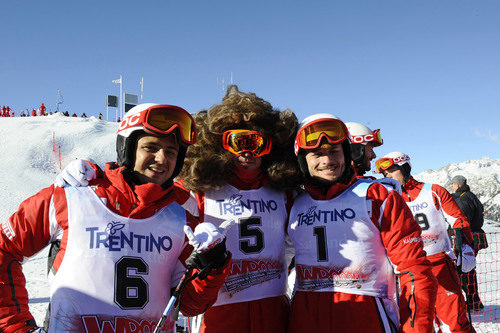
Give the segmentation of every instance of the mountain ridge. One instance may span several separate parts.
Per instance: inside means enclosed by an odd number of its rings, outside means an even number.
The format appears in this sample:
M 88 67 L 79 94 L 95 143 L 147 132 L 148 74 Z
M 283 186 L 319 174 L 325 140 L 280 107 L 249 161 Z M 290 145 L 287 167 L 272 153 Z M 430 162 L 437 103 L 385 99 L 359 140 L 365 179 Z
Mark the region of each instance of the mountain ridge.
M 500 159 L 493 159 L 489 157 L 484 157 L 478 160 L 467 160 L 462 162 L 449 164 L 437 170 L 429 169 L 414 175 L 414 178 L 420 181 L 437 184 L 443 186 L 451 193 L 453 192 L 451 185 L 451 179 L 456 175 L 461 175 L 465 177 L 471 190 L 479 199 L 482 202 L 485 209 L 485 219 L 496 221 L 500 221 Z

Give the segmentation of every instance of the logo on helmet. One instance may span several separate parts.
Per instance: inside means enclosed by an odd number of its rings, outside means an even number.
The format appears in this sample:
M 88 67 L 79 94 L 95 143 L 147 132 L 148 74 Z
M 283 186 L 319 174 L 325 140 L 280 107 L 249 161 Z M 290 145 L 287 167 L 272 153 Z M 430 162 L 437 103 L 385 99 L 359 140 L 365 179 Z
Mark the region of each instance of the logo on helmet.
M 394 163 L 399 163 L 406 162 L 410 160 L 410 157 L 404 154 L 403 155 L 395 157 L 396 158 L 393 158 Z
M 138 125 L 142 112 L 138 112 L 140 113 L 137 113 L 128 117 L 125 117 L 120 124 L 118 131 L 120 131 L 130 127 Z
M 352 143 L 367 143 L 375 140 L 373 134 L 368 134 L 366 135 L 362 135 L 352 136 Z

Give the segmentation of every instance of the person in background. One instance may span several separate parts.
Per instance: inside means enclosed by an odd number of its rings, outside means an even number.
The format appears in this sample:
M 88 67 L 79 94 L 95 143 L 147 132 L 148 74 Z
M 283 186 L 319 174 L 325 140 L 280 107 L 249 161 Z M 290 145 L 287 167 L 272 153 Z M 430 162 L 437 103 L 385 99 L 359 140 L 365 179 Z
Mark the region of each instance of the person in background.
M 31 115 L 32 117 L 37 116 L 37 113 L 34 107 L 31 112 Z
M 363 124 L 355 122 L 347 122 L 346 125 L 352 140 L 351 147 L 351 163 L 359 179 L 360 178 L 366 178 L 391 186 L 401 195 L 401 185 L 395 180 L 388 177 L 377 179 L 372 176 L 366 176 L 366 173 L 371 170 L 371 161 L 375 159 L 376 155 L 373 148 L 383 145 L 383 140 L 381 134 L 380 129 L 373 131 Z
M 355 122 L 347 122 L 345 124 L 352 138 L 351 149 L 351 156 L 352 164 L 358 176 L 364 176 L 367 172 L 371 170 L 371 161 L 375 159 L 376 155 L 373 149 L 382 145 L 383 141 L 381 134 L 380 129 L 373 131 L 363 124 Z
M 102 113 L 99 113 L 98 118 L 99 120 L 103 120 L 103 116 Z
M 69 113 L 70 112 L 66 111 L 62 113 L 64 114 L 63 115 L 67 117 L 69 117 Z
M 418 182 L 411 175 L 411 164 L 409 155 L 399 152 L 392 152 L 376 161 L 376 170 L 384 176 L 394 178 L 402 184 L 402 195 L 421 228 L 425 251 L 428 259 L 432 265 L 432 271 L 438 281 L 438 287 L 435 311 L 439 325 L 446 324 L 451 332 L 469 332 L 473 330 L 472 325 L 467 316 L 465 301 L 461 291 L 460 281 L 457 270 L 457 266 L 466 273 L 475 267 L 475 258 L 472 248 L 473 240 L 469 222 L 446 189 L 436 184 Z M 458 247 L 453 249 L 449 238 L 447 228 L 448 224 L 452 226 L 458 236 L 463 240 L 462 244 L 454 244 Z
M 46 107 L 45 107 L 43 102 L 39 108 L 38 107 L 38 112 L 40 116 L 45 116 L 46 114 Z
M 73 113 L 72 117 L 78 117 L 76 113 Z
M 224 231 L 206 223 L 198 224 L 197 218 L 184 209 L 190 193 L 175 185 L 173 180 L 182 167 L 187 147 L 196 142 L 196 127 L 190 114 L 179 106 L 148 104 L 137 105 L 130 110 L 118 129 L 116 141 L 117 161 L 106 164 L 106 170 L 88 170 L 101 175 L 86 187 L 59 187 L 52 185 L 22 202 L 17 212 L 3 222 L 0 231 L 0 333 L 25 333 L 37 330 L 36 324 L 29 310 L 27 293 L 21 263 L 24 258 L 34 255 L 51 242 L 59 241 L 60 249 L 55 256 L 50 269 L 57 274 L 51 276 L 50 319 L 48 331 L 52 333 L 113 331 L 118 332 L 129 332 L 134 328 L 142 332 L 152 332 L 170 297 L 171 291 L 185 273 L 187 283 L 181 295 L 180 312 L 192 316 L 201 313 L 216 301 L 218 291 L 228 274 L 231 254 L 226 251 Z M 162 332 L 171 332 L 173 321 L 160 328 Z
M 81 117 L 83 118 L 87 118 L 86 114 L 84 113 L 83 112 Z
M 294 147 L 300 168 L 305 178 L 304 191 L 295 198 L 289 217 L 288 232 L 295 248 L 296 292 L 293 298 L 288 333 L 316 332 L 432 332 L 437 283 L 423 249 L 421 230 L 401 196 L 390 187 L 369 179 L 359 179 L 351 164 L 350 135 L 344 123 L 335 116 L 328 114 L 317 114 L 303 119 L 297 133 Z M 396 301 L 395 272 L 400 278 L 399 307 Z
M 465 177 L 461 175 L 455 175 L 451 181 L 454 193 L 452 195 L 458 205 L 471 224 L 471 229 L 474 240 L 474 252 L 476 256 L 479 250 L 487 248 L 488 245 L 485 233 L 482 228 L 484 221 L 484 207 L 475 194 L 471 191 L 469 186 Z M 466 301 L 468 308 L 475 310 L 479 310 L 484 308 L 478 293 L 478 285 L 477 280 L 476 271 L 474 268 L 472 271 L 461 274 L 462 282 L 462 288 L 466 294 Z

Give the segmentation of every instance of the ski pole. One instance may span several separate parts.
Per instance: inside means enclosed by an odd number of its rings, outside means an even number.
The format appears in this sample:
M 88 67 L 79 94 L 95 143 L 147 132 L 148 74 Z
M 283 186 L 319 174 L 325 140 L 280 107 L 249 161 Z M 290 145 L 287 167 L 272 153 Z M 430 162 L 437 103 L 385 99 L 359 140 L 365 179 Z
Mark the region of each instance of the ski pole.
M 170 298 L 164 311 L 153 333 L 159 333 L 166 320 L 167 320 L 171 312 L 174 308 L 174 306 L 182 291 L 187 283 L 195 278 L 198 274 L 193 275 L 193 277 L 189 278 L 188 277 L 194 267 L 188 267 L 185 272 L 178 284 L 174 292 Z

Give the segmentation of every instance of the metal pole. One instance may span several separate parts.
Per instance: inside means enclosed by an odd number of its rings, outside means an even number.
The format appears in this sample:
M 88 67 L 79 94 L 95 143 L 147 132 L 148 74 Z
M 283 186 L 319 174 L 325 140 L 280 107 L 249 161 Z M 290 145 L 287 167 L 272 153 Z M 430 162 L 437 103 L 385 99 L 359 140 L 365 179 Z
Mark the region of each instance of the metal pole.
M 121 115 L 120 121 L 123 117 L 123 103 L 122 86 L 122 81 L 123 83 L 122 75 L 120 75 L 120 117 Z

